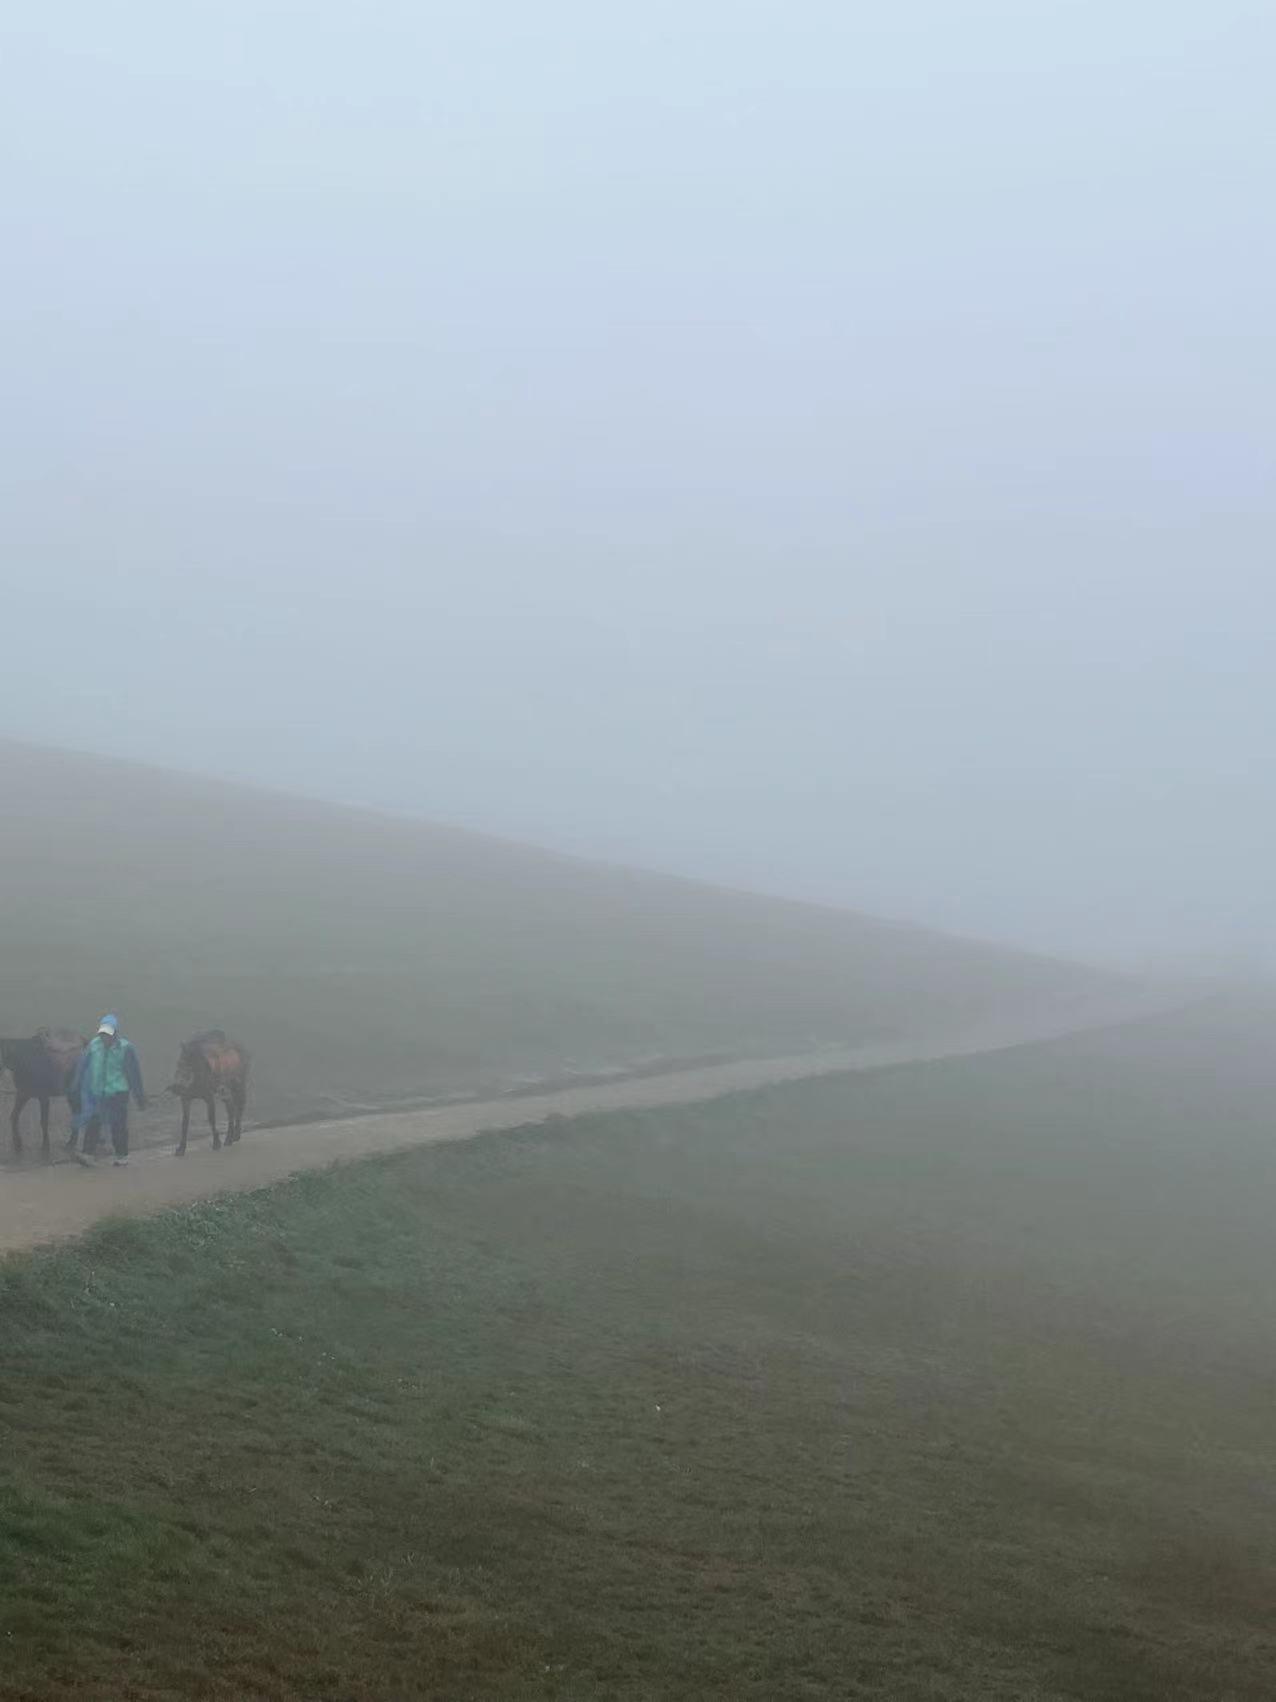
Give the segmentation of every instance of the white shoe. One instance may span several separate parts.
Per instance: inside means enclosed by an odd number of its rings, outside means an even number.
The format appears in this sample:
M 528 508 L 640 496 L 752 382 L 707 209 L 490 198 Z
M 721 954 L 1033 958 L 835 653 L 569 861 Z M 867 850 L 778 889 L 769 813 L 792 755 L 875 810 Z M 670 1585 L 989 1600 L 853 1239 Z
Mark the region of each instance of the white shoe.
M 128 1157 L 118 1157 L 113 1160 L 114 1167 L 123 1167 L 127 1166 L 129 1162 Z

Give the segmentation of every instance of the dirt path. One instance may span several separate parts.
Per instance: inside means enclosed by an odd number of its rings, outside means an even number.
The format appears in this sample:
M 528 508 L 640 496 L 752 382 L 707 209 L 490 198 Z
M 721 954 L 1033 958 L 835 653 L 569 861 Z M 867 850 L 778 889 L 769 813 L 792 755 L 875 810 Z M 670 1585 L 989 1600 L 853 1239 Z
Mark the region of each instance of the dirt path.
M 186 1160 L 175 1161 L 172 1147 L 143 1151 L 124 1170 L 105 1164 L 90 1170 L 70 1163 L 0 1176 L 0 1253 L 76 1235 L 109 1215 L 146 1215 L 220 1193 L 251 1190 L 306 1170 L 422 1144 L 463 1140 L 488 1132 L 529 1125 L 550 1117 L 691 1103 L 772 1084 L 823 1074 L 996 1051 L 1109 1026 L 1151 1013 L 1128 1005 L 1063 1022 L 1024 1024 L 1016 1030 L 974 1029 L 926 1043 L 883 1044 L 765 1059 L 747 1060 L 535 1094 L 247 1132 L 241 1145 L 215 1153 L 206 1137 L 193 1142 Z

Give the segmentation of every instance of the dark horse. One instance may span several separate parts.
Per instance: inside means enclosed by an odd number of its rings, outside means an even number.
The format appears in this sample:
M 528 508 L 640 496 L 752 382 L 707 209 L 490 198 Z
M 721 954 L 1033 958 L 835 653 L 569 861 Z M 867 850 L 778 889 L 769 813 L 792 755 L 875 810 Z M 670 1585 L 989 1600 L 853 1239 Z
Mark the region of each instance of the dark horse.
M 80 1111 L 80 1095 L 71 1089 L 77 1064 L 88 1042 L 79 1034 L 64 1028 L 43 1028 L 30 1038 L 0 1039 L 0 1067 L 11 1070 L 15 1087 L 15 1100 L 10 1122 L 13 1150 L 20 1153 L 23 1148 L 19 1125 L 21 1113 L 31 1098 L 39 1101 L 44 1158 L 48 1159 L 50 1150 L 49 1121 L 50 1102 L 53 1097 L 66 1095 L 74 1117 Z M 74 1128 L 68 1146 L 75 1146 Z
M 226 1145 L 240 1140 L 246 1103 L 249 1056 L 244 1048 L 220 1030 L 210 1030 L 194 1037 L 182 1045 L 174 1080 L 169 1089 L 181 1098 L 183 1111 L 180 1143 L 176 1155 L 185 1156 L 192 1100 L 202 1100 L 206 1105 L 215 1150 L 222 1145 L 216 1122 L 216 1102 L 219 1098 L 227 1107 L 228 1125 Z

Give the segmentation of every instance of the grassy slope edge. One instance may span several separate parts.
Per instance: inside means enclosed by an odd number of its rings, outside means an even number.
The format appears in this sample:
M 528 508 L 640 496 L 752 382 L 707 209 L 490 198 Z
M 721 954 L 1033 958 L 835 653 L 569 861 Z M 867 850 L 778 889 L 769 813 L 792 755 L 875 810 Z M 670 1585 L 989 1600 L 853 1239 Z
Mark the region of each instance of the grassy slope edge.
M 157 1087 L 168 1079 L 180 1040 L 212 1024 L 230 1028 L 254 1051 L 253 1118 L 295 1117 L 431 1095 L 490 1092 L 528 1080 L 707 1054 L 762 1055 L 940 1031 L 984 1019 L 1064 1012 L 1110 996 L 1114 983 L 1090 970 L 854 915 L 576 860 L 438 826 L 0 741 L 0 879 L 11 896 L 0 963 L 0 1033 L 28 1033 L 41 1022 L 86 1026 L 105 1009 L 119 1009 Z

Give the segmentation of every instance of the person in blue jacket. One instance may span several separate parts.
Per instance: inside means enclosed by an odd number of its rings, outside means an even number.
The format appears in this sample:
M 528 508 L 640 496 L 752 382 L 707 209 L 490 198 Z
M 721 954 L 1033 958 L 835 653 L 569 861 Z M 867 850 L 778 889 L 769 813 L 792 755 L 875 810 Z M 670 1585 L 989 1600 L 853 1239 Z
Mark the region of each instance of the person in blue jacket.
M 127 1165 L 129 1150 L 128 1110 L 130 1094 L 142 1109 L 146 1104 L 139 1061 L 135 1048 L 120 1034 L 117 1016 L 109 1014 L 102 1018 L 95 1036 L 81 1056 L 72 1084 L 72 1091 L 80 1094 L 80 1111 L 75 1123 L 84 1129 L 84 1158 L 94 1162 L 104 1118 L 110 1131 L 117 1166 Z

